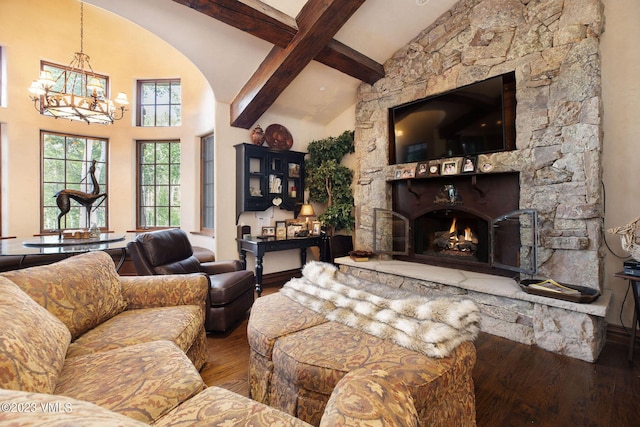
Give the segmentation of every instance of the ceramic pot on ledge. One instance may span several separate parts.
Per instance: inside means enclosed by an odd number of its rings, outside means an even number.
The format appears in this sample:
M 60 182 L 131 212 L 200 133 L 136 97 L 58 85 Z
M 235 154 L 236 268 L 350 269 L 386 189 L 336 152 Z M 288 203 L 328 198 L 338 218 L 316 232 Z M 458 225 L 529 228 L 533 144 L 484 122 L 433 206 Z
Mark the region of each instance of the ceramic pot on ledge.
M 264 132 L 260 125 L 258 125 L 250 132 L 251 141 L 254 145 L 258 145 L 259 146 L 263 145 L 263 144 L 265 140 Z

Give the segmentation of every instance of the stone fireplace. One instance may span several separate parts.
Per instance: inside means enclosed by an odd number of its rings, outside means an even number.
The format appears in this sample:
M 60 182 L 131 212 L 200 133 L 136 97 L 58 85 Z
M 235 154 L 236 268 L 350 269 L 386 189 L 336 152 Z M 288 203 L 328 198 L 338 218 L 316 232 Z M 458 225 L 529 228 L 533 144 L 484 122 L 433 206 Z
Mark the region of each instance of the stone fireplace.
M 398 165 L 389 165 L 388 111 L 390 107 L 440 93 L 497 75 L 516 71 L 516 150 L 486 155 L 494 168 L 489 175 L 516 173 L 519 181 L 519 197 L 517 209 L 536 209 L 539 216 L 538 275 L 563 282 L 600 289 L 602 281 L 601 229 L 602 213 L 602 195 L 600 186 L 602 141 L 599 39 L 603 23 L 603 6 L 599 0 L 546 0 L 527 2 L 519 0 L 462 0 L 385 63 L 386 76 L 371 86 L 364 84 L 359 87 L 356 111 L 356 179 L 354 191 L 357 227 L 355 246 L 360 249 L 373 249 L 373 215 L 376 208 L 393 210 L 393 187 L 410 184 L 408 179 L 396 179 L 394 173 Z M 413 187 L 431 178 L 410 180 Z M 401 166 L 415 167 L 415 163 Z
M 603 28 L 603 6 L 600 0 L 462 0 L 417 36 L 385 63 L 386 76 L 373 85 L 361 84 L 356 109 L 356 177 L 354 193 L 356 208 L 355 248 L 373 250 L 375 245 L 374 215 L 381 209 L 396 210 L 411 219 L 413 228 L 435 227 L 443 230 L 453 210 L 433 203 L 444 186 L 453 184 L 466 202 L 458 208 L 457 221 L 477 226 L 477 240 L 482 239 L 486 224 L 503 212 L 487 213 L 486 190 L 494 186 L 483 182 L 507 175 L 517 183 L 517 194 L 505 209 L 535 209 L 538 215 L 536 277 L 602 290 L 601 230 L 602 226 L 601 157 L 602 151 L 601 94 L 599 41 Z M 491 173 L 431 178 L 402 178 L 395 173 L 398 168 L 415 168 L 418 164 L 389 165 L 388 108 L 460 87 L 508 72 L 516 72 L 516 150 L 483 155 L 491 165 Z M 448 258 L 416 237 L 410 237 L 414 258 L 427 257 L 426 264 L 440 265 L 436 258 Z M 489 316 L 521 318 L 522 324 L 527 323 L 518 309 L 497 315 L 493 306 L 482 309 Z M 485 263 L 486 251 L 477 249 L 470 263 Z M 483 192 L 485 205 L 468 209 L 467 200 L 475 199 L 482 204 Z M 595 337 L 603 330 L 600 324 L 585 334 Z M 447 254 L 461 259 L 469 254 Z

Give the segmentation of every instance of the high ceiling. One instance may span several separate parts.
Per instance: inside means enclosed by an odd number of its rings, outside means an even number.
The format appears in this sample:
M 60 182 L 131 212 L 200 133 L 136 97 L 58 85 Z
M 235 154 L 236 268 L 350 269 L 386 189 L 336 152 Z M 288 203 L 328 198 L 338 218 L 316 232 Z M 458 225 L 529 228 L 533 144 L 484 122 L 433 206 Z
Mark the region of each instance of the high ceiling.
M 173 46 L 193 62 L 201 71 L 210 84 L 218 101 L 231 105 L 273 48 L 272 44 L 182 4 L 189 1 L 159 0 L 84 0 L 89 3 L 116 14 L 150 31 Z M 381 64 L 454 5 L 457 0 L 366 0 L 337 32 L 333 39 Z M 354 103 L 359 80 L 316 61 L 311 61 L 280 94 L 268 111 L 272 113 L 323 124 L 331 121 Z M 252 6 L 260 11 L 273 8 L 294 19 L 308 0 L 262 0 L 263 6 L 258 0 L 240 0 L 242 4 Z

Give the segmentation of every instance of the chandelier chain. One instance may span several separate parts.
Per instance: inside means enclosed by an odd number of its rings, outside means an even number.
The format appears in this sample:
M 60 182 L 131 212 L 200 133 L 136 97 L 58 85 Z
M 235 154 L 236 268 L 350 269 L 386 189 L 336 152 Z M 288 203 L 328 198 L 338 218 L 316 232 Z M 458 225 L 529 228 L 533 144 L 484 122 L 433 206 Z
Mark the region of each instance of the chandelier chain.
M 83 37 L 84 19 L 84 12 L 83 10 L 84 2 L 81 2 L 80 15 L 80 52 L 83 53 Z

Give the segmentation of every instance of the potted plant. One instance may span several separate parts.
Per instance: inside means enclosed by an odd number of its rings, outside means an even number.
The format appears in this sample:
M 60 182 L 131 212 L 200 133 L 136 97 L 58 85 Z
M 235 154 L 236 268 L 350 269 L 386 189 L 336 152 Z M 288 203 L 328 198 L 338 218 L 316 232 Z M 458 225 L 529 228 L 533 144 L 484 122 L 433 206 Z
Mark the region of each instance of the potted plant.
M 330 240 L 336 237 L 336 232 L 343 231 L 350 233 L 355 223 L 353 212 L 354 201 L 351 187 L 353 171 L 340 163 L 346 154 L 354 152 L 354 131 L 346 131 L 336 137 L 329 137 L 324 139 L 312 141 L 307 148 L 309 156 L 305 163 L 305 186 L 309 191 L 309 202 L 326 203 L 326 210 L 318 216 L 318 220 L 322 222 L 328 235 L 328 247 L 343 246 L 352 247 L 351 234 L 343 235 L 334 240 L 341 240 L 338 244 L 333 244 Z M 333 260 L 334 256 L 331 254 L 325 258 Z M 343 242 L 348 239 L 348 243 Z

